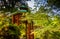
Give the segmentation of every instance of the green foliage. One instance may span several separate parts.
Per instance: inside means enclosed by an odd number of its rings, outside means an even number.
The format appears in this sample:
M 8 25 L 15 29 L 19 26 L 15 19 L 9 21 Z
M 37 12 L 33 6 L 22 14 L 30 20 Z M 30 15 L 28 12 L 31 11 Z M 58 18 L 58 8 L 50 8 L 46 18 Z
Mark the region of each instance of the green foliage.
M 0 39 L 19 39 L 19 37 L 21 34 L 20 30 L 17 26 L 11 25 L 7 26 L 6 26 L 2 28 L 0 32 L 1 32 L 0 35 Z
M 60 8 L 60 0 L 47 0 L 48 4 L 48 5 L 53 6 L 54 5 L 59 8 Z
M 33 39 L 60 39 L 60 36 L 59 38 L 60 35 L 57 35 L 60 33 L 60 31 L 59 33 L 60 29 L 59 31 L 60 27 L 58 26 L 60 26 L 59 22 L 60 24 L 60 16 L 56 15 L 54 16 L 52 11 L 50 10 L 51 11 L 47 11 L 50 9 L 44 9 L 44 7 L 43 7 L 39 9 L 32 17 L 34 24 L 34 26 L 38 27 L 34 29 L 34 34 L 35 38 Z M 48 14 L 50 13 L 46 13 L 49 12 L 51 13 L 49 14 L 53 14 L 49 16 Z M 40 27 L 39 28 L 39 26 L 40 26 Z
M 30 22 L 32 20 L 34 24 L 33 25 L 34 26 L 34 31 L 32 33 L 34 33 L 34 39 L 60 39 L 60 16 L 57 15 L 53 15 L 53 12 L 51 11 L 51 9 L 44 9 L 45 7 L 41 7 L 37 12 L 33 14 L 32 13 L 29 13 L 28 12 L 23 14 L 23 17 L 20 18 L 23 21 L 23 20 L 26 20 Z M 5 33 L 2 35 L 7 34 L 6 36 L 8 35 L 7 33 L 9 33 L 9 35 L 12 35 L 12 37 L 11 38 L 14 39 L 14 36 L 19 37 L 20 36 L 21 37 L 27 36 L 25 35 L 25 32 L 26 32 L 26 25 L 22 23 L 21 25 L 18 26 L 16 26 L 16 24 L 14 24 L 13 25 L 11 24 L 11 20 L 10 19 L 13 19 L 11 17 L 8 17 L 3 13 L 0 14 L 0 28 L 2 31 L 1 32 Z M 48 14 L 49 14 L 49 13 L 46 12 L 50 12 L 50 14 L 52 14 L 52 15 L 49 16 Z M 7 28 L 7 32 L 5 31 L 5 28 Z M 9 20 L 7 21 L 7 20 Z M 11 29 L 11 28 L 13 28 Z M 2 39 L 2 37 L 1 38 Z M 21 18 L 22 18 L 22 19 Z M 10 22 L 9 21 L 10 21 Z M 10 36 L 9 36 L 10 37 Z M 16 38 L 15 39 L 16 39 Z

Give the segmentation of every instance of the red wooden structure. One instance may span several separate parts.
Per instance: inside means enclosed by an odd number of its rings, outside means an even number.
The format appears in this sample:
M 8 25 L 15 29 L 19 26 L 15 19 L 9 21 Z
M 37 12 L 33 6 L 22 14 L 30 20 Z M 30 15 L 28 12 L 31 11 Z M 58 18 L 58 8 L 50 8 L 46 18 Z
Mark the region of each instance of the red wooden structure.
M 34 39 L 34 34 L 31 34 L 33 30 L 33 23 L 34 22 L 30 23 L 26 21 L 26 29 L 27 27 L 26 31 L 26 35 L 27 39 Z
M 26 38 L 29 39 L 34 39 L 34 34 L 31 34 L 33 30 L 33 22 L 29 23 L 26 19 L 25 23 L 26 25 Z M 22 16 L 22 14 L 14 14 L 12 17 L 12 23 L 15 24 L 19 25 L 21 20 L 20 20 Z

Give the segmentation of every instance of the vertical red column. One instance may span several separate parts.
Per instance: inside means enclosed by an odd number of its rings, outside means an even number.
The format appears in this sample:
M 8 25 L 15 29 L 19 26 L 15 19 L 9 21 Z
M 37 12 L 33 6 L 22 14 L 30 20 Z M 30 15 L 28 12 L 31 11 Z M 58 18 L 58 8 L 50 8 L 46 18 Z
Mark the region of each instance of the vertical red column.
M 31 37 L 31 39 L 34 39 L 34 33 L 32 33 L 34 31 L 33 22 L 32 20 L 31 23 L 31 34 L 32 32 Z
M 33 31 L 33 24 L 30 23 L 27 23 L 27 27 L 26 28 L 27 28 L 26 35 L 27 35 L 27 39 L 34 39 L 34 34 L 32 32 Z M 32 34 L 31 33 L 32 33 Z
M 31 39 L 30 35 L 31 31 L 30 32 L 31 28 L 31 27 L 29 23 L 27 25 L 27 39 Z
M 17 15 L 13 15 L 12 18 L 12 23 L 15 24 L 19 25 L 20 14 L 15 14 Z

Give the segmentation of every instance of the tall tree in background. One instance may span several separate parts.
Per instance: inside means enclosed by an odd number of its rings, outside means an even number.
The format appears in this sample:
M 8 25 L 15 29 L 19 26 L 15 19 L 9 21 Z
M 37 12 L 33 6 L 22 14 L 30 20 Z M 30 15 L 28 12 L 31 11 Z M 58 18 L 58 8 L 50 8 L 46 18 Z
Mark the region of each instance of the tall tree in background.
M 53 5 L 59 8 L 60 8 L 60 0 L 47 0 L 47 1 L 50 6 L 54 6 Z
M 29 0 L 0 0 L 0 10 L 6 11 L 9 12 L 11 12 L 9 11 L 13 12 L 17 10 L 18 10 L 18 7 L 20 10 L 20 6 L 23 5 L 27 5 L 26 1 L 31 1 Z

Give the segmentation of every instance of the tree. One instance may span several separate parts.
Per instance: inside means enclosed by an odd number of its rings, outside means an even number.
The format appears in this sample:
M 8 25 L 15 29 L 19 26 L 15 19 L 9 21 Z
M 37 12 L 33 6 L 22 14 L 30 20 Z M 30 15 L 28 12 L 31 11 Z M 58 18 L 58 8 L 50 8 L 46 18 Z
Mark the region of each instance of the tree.
M 1 0 L 0 5 L 0 10 L 7 12 L 14 12 L 18 10 L 20 10 L 20 8 L 22 5 L 27 6 L 27 5 L 26 1 L 30 1 L 28 0 Z
M 48 4 L 48 5 L 52 6 L 56 6 L 56 7 L 60 8 L 60 0 L 47 0 Z

